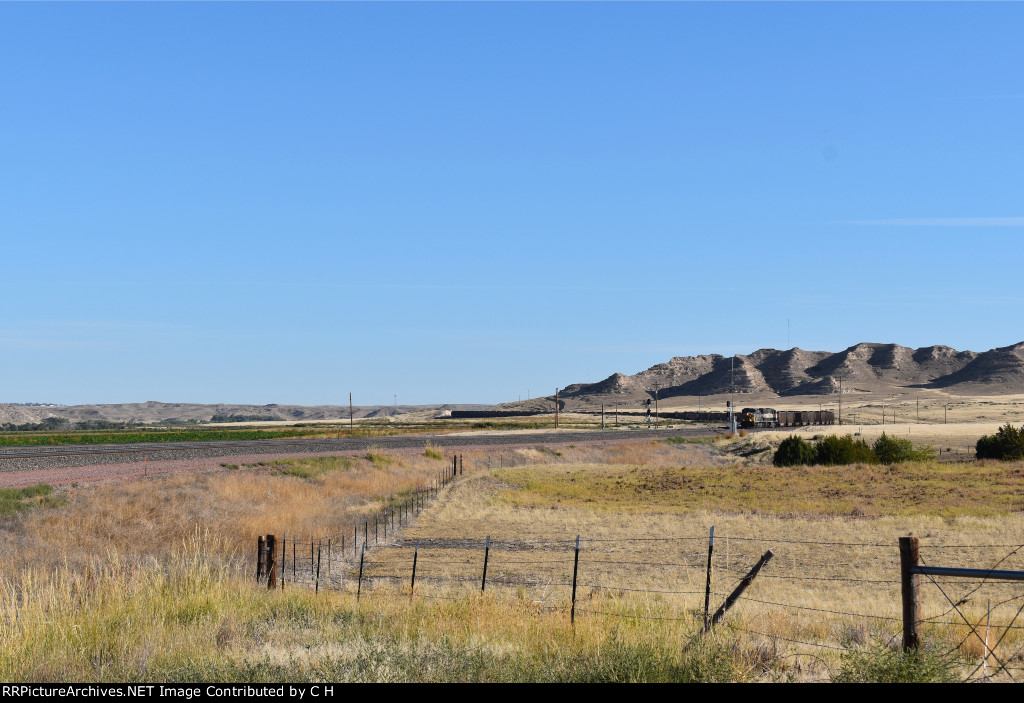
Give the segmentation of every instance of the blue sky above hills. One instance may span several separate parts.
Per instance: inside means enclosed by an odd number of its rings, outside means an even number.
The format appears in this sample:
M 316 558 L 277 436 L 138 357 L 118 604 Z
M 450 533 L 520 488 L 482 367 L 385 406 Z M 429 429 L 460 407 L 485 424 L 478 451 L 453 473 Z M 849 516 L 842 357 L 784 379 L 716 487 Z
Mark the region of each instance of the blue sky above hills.
M 637 371 L 674 355 L 747 353 L 764 346 L 836 351 L 861 341 L 948 345 L 980 351 L 1022 340 L 1020 265 L 1024 219 L 1023 4 L 820 3 L 20 4 L 0 6 L 0 224 L 4 275 L 0 281 L 0 401 L 82 402 L 164 401 L 288 403 L 374 402 L 496 402 L 552 392 L 556 386 Z

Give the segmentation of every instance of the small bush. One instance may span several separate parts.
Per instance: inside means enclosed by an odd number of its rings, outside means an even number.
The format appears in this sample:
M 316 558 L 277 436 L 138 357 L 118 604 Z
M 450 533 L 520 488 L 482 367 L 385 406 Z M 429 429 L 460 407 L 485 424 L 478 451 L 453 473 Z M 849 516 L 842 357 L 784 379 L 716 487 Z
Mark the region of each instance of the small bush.
M 843 654 L 841 668 L 832 678 L 832 682 L 845 683 L 949 683 L 959 681 L 952 662 L 934 653 L 926 651 L 910 652 L 892 651 L 882 647 L 877 647 L 867 651 L 851 651 Z
M 1024 459 L 1024 426 L 1018 430 L 1009 423 L 999 429 L 995 435 L 987 435 L 980 438 L 976 445 L 976 458 L 981 459 L 994 459 L 1006 461 Z
M 443 451 L 439 448 L 429 443 L 427 443 L 425 447 L 425 456 L 432 459 L 439 460 L 444 460 L 444 456 Z
M 871 447 L 862 439 L 855 440 L 850 434 L 840 437 L 836 435 L 830 435 L 823 438 L 815 447 L 815 459 L 817 463 L 824 465 L 843 465 L 855 463 L 865 463 L 870 464 L 877 463 L 877 458 Z
M 776 466 L 786 466 L 805 465 L 813 463 L 815 458 L 815 451 L 813 446 L 799 437 L 800 436 L 793 435 L 783 441 L 773 456 L 773 464 Z
M 395 459 L 391 456 L 372 450 L 365 454 L 365 458 L 372 463 L 375 468 L 382 469 L 394 463 Z
M 873 445 L 873 450 L 879 462 L 886 465 L 911 461 L 921 461 L 934 458 L 934 451 L 929 448 L 916 449 L 910 440 L 888 435 L 884 432 Z

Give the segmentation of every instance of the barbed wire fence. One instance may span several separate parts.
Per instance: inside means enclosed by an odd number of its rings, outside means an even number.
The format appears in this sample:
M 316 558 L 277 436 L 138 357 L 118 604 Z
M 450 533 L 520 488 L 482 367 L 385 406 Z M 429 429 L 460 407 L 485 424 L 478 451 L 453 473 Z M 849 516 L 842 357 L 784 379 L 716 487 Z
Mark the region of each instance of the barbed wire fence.
M 687 624 L 707 630 L 720 626 L 758 639 L 774 651 L 789 647 L 786 656 L 817 658 L 815 652 L 852 653 L 864 648 L 870 636 L 881 638 L 886 648 L 917 648 L 922 642 L 908 642 L 906 602 L 902 615 L 859 611 L 842 605 L 863 592 L 897 605 L 907 584 L 897 543 L 809 540 L 733 534 L 650 537 L 588 537 L 584 535 L 550 539 L 509 539 L 446 537 L 405 538 L 402 530 L 464 473 L 461 456 L 455 456 L 448 468 L 423 486 L 355 525 L 348 534 L 319 536 L 268 535 L 258 538 L 256 580 L 272 588 L 308 588 L 317 593 L 347 593 L 362 601 L 382 595 L 437 601 L 464 601 L 480 594 L 528 602 L 535 612 L 567 616 L 574 623 L 578 616 Z M 988 555 L 988 562 L 968 575 L 919 574 L 930 615 L 910 618 L 922 640 L 955 637 L 957 643 L 939 656 L 962 662 L 977 649 L 978 666 L 965 677 L 967 681 L 988 681 L 1001 675 L 1012 682 L 1024 678 L 1024 592 L 1018 579 L 1016 593 L 1002 580 L 1006 566 L 1024 567 L 1024 544 L 922 544 L 921 565 L 931 561 L 975 567 Z M 779 613 L 808 620 L 806 630 L 816 633 L 826 618 L 832 638 L 775 632 Z M 661 545 L 678 555 L 670 560 L 654 559 L 652 545 Z M 764 594 L 784 587 L 790 598 Z M 480 467 L 498 466 L 493 459 Z M 739 614 L 726 619 L 731 608 Z M 809 563 L 808 554 L 820 557 Z M 878 578 L 878 571 L 893 577 Z

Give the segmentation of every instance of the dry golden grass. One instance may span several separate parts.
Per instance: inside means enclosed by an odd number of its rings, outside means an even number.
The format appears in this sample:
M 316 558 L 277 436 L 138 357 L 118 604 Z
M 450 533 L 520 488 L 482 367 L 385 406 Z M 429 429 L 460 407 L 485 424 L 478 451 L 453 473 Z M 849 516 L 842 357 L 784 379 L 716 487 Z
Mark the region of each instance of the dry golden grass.
M 346 533 L 395 498 L 427 484 L 447 462 L 422 456 L 387 457 L 386 462 L 344 457 L 316 457 L 288 460 L 211 473 L 160 476 L 126 482 L 86 485 L 64 489 L 62 495 L 68 503 L 59 509 L 39 510 L 3 521 L 2 532 L 7 547 L 0 555 L 0 572 L 14 573 L 26 568 L 80 568 L 110 551 L 119 554 L 121 559 L 141 563 L 153 558 L 161 560 L 197 529 L 208 532 L 227 554 L 248 559 L 257 535 L 269 533 L 325 538 Z
M 338 535 L 400 493 L 430 480 L 448 461 L 419 456 L 306 460 L 193 476 L 175 476 L 73 489 L 66 505 L 6 519 L 0 606 L 0 678 L 7 680 L 199 680 L 320 679 L 355 680 L 498 680 L 825 679 L 842 666 L 839 650 L 817 647 L 899 646 L 900 612 L 897 537 L 912 533 L 920 538 L 923 559 L 933 564 L 1024 569 L 1024 535 L 1024 517 L 1009 499 L 1023 474 L 1021 465 L 978 464 L 976 481 L 959 466 L 897 467 L 893 473 L 853 468 L 766 471 L 706 445 L 650 443 L 551 450 L 530 448 L 464 456 L 467 474 L 450 487 L 412 525 L 368 553 L 362 599 L 354 601 L 356 562 L 341 562 L 319 593 L 291 584 L 283 594 L 251 585 L 252 537 L 262 533 Z M 776 556 L 718 630 L 724 650 L 686 649 L 703 616 L 707 532 L 716 528 L 712 608 L 769 547 Z M 952 655 L 963 674 L 980 662 L 982 647 L 935 586 L 924 579 L 925 642 Z M 940 584 L 974 623 L 981 621 L 991 600 L 995 642 L 1022 602 L 1019 587 L 1003 583 L 973 584 L 946 579 Z M 578 613 L 575 634 L 568 621 L 575 535 L 581 535 Z M 1012 666 L 1024 666 L 1021 630 L 1011 630 L 995 652 Z M 480 595 L 484 537 L 492 536 L 487 593 Z M 869 516 L 850 516 L 850 493 L 873 501 Z M 413 547 L 419 543 L 416 595 L 409 594 Z M 945 510 L 961 496 L 941 497 L 953 485 L 969 493 L 957 511 Z M 929 499 L 908 510 L 907 497 L 915 490 Z

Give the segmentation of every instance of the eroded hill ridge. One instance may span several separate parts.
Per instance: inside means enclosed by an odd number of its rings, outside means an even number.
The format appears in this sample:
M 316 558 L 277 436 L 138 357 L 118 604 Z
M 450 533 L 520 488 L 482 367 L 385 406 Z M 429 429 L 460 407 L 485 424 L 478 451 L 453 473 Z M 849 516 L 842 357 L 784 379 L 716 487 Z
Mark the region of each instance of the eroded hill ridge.
M 1024 393 L 1024 342 L 983 352 L 963 351 L 940 345 L 913 349 L 896 344 L 860 343 L 837 353 L 821 351 L 760 349 L 750 354 L 731 357 L 716 354 L 676 357 L 631 376 L 618 373 L 596 383 L 569 385 L 561 391 L 561 397 L 596 402 L 628 400 L 650 396 L 657 387 L 659 398 L 735 393 L 768 392 L 782 396 L 831 394 L 837 392 L 841 379 L 844 392 L 883 392 L 889 389 L 928 388 L 983 395 Z

